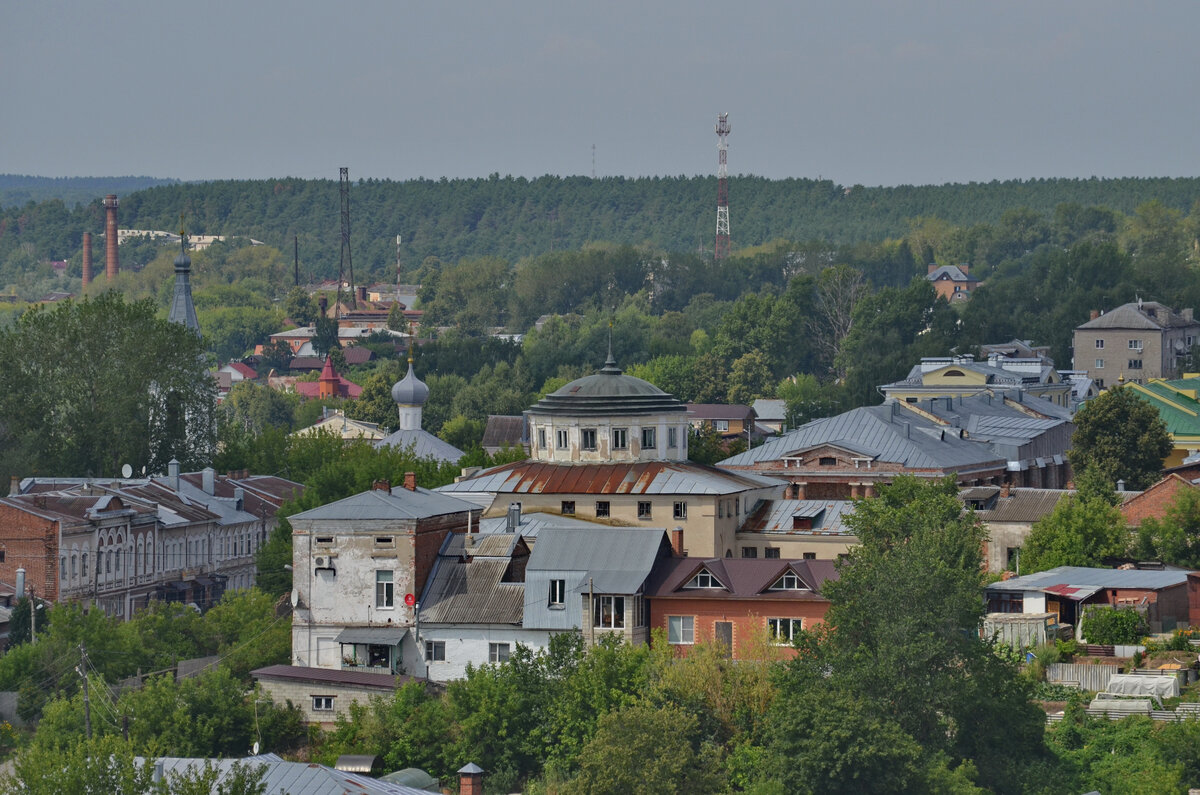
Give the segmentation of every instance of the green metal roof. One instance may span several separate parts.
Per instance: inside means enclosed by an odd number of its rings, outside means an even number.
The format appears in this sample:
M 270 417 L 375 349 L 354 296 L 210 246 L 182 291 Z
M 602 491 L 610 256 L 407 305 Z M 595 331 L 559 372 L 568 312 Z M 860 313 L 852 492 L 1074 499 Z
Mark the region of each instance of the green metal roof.
M 1180 390 L 1200 390 L 1200 379 L 1193 378 L 1173 381 L 1152 380 L 1145 384 L 1130 384 L 1137 394 L 1156 408 L 1167 427 L 1168 432 L 1175 438 L 1194 436 L 1200 436 L 1200 402 Z

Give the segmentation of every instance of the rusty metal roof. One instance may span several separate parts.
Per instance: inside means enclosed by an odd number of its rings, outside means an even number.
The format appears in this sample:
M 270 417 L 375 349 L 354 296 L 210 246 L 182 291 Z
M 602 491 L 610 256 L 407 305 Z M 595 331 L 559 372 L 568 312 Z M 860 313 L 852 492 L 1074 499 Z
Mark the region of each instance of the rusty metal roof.
M 731 494 L 744 491 L 783 485 L 781 481 L 743 472 L 735 472 L 688 462 L 661 461 L 605 464 L 557 464 L 528 460 L 495 467 L 476 476 L 440 487 L 438 491 L 445 493 L 470 492 L 552 494 Z

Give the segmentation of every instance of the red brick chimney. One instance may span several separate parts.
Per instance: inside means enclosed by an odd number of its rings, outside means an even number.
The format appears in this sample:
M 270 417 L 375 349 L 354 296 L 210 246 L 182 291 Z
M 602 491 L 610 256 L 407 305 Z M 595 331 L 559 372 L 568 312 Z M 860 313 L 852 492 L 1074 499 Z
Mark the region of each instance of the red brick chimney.
M 927 274 L 933 274 L 937 270 L 939 266 L 935 263 L 930 263 L 927 267 Z
M 683 547 L 683 542 L 684 532 L 682 527 L 676 527 L 671 532 L 670 537 L 670 541 L 674 555 L 680 557 L 685 556 L 685 551 Z
M 1090 311 L 1090 320 L 1094 320 L 1098 318 L 1100 314 L 1099 310 L 1095 309 Z
M 116 278 L 119 271 L 118 244 L 118 226 L 117 219 L 118 199 L 115 194 L 110 194 L 105 197 L 103 204 L 106 211 L 106 276 L 108 281 L 112 281 Z
M 376 490 L 390 492 L 391 488 L 390 481 L 381 479 L 379 480 L 374 480 L 372 484 L 372 490 Z
M 92 236 L 90 232 L 83 232 L 82 269 L 82 283 L 85 288 L 92 280 Z
M 999 496 L 1002 498 L 1009 498 L 1011 491 L 1011 483 L 1006 482 L 1002 485 Z
M 459 777 L 459 795 L 483 795 L 482 781 L 484 770 L 473 763 L 469 763 L 458 771 Z
M 416 491 L 416 486 L 415 473 L 410 471 L 404 474 L 404 488 L 410 491 Z

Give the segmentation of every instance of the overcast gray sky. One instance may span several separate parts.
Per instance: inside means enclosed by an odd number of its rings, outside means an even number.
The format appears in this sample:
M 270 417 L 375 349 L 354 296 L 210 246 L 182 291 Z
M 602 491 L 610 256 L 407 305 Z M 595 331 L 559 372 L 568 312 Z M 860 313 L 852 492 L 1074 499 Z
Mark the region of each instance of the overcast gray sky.
M 842 184 L 889 185 L 1039 177 L 1198 176 L 1200 2 L 1018 1 L 998 2 L 624 2 L 398 2 L 226 2 L 5 0 L 0 17 L 0 173 L 69 176 L 143 175 L 192 179 L 336 176 L 341 165 L 357 178 L 591 175 L 605 176 L 690 175 L 716 172 L 716 114 L 730 113 L 729 171 L 777 178 L 822 176 Z

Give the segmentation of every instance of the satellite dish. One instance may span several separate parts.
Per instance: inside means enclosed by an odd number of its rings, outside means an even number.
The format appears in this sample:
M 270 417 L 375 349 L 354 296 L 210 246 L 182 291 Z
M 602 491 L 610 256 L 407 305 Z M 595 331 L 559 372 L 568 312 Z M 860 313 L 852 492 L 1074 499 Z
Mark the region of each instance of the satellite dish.
M 123 464 L 121 471 L 122 477 L 127 479 L 131 477 L 133 472 L 131 465 L 127 464 Z
M 293 588 L 291 592 L 290 599 L 291 606 L 294 608 L 298 605 L 299 601 L 299 594 L 297 589 Z
M 253 755 L 258 755 L 260 746 L 258 742 L 256 741 L 253 745 L 252 749 Z

